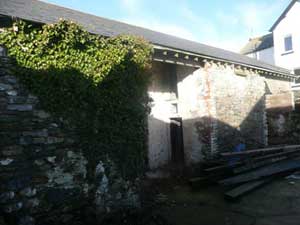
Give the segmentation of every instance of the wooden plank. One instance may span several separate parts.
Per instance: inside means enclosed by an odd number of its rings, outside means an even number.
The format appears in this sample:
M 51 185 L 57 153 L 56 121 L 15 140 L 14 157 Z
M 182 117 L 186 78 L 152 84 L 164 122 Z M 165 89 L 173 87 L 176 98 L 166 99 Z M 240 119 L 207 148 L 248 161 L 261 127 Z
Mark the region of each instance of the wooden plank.
M 300 154 L 300 149 L 295 149 L 297 150 L 293 150 L 276 153 L 261 156 L 257 156 L 253 158 L 243 158 L 238 162 L 232 165 L 225 164 L 213 167 L 210 167 L 203 170 L 208 173 L 208 174 L 224 172 L 224 173 L 232 171 L 232 172 L 236 173 L 243 172 L 266 165 L 274 163 L 290 157 L 290 155 Z
M 253 159 L 253 161 L 248 164 L 244 166 L 236 167 L 238 168 L 233 168 L 233 172 L 236 173 L 240 173 L 244 172 L 261 167 L 267 165 L 272 164 L 277 162 L 282 161 L 291 157 L 295 156 L 296 154 L 300 154 L 300 150 L 296 149 L 298 150 L 294 150 L 283 152 L 270 155 L 258 157 Z
M 264 156 L 260 156 L 253 158 L 254 160 L 258 161 L 267 159 L 272 158 L 288 155 L 298 154 L 300 153 L 300 149 L 294 149 L 296 150 L 291 150 L 277 153 L 265 155 Z
M 251 170 L 267 165 L 279 162 L 280 161 L 286 160 L 289 157 L 287 156 L 280 156 L 276 158 L 272 158 L 262 161 L 251 163 L 247 165 L 241 167 L 235 168 L 233 170 L 234 174 L 235 172 L 236 174 L 245 172 Z
M 273 179 L 269 178 L 266 178 L 268 179 L 259 180 L 246 183 L 239 186 L 225 193 L 225 198 L 229 200 L 234 200 L 249 193 L 250 192 L 255 190 L 256 189 L 269 182 Z
M 270 165 L 242 174 L 238 175 L 228 178 L 219 181 L 219 184 L 226 185 L 234 185 L 259 179 L 274 175 L 285 172 L 291 171 L 300 168 L 300 159 L 290 159 Z
M 266 148 L 250 150 L 248 150 L 240 152 L 231 152 L 221 153 L 221 156 L 224 157 L 228 158 L 229 157 L 244 156 L 260 154 L 265 154 L 278 151 L 282 151 L 289 150 L 293 149 L 298 148 L 300 149 L 300 145 L 291 145 L 287 146 L 282 146 Z
M 232 165 L 223 165 L 212 167 L 205 169 L 203 170 L 206 172 L 210 172 L 208 173 L 212 172 L 216 172 L 225 170 L 232 169 L 232 168 L 240 165 L 244 165 L 240 162 L 237 163 Z

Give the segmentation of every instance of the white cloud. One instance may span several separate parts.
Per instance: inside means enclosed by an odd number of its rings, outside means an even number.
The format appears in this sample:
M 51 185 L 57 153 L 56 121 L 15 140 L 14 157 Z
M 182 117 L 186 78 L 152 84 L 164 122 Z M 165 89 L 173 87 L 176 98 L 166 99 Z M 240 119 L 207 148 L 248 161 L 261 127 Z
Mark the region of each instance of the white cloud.
M 266 27 L 266 21 L 270 21 L 269 27 L 271 27 L 275 16 L 283 10 L 286 5 L 286 0 L 273 0 L 273 4 L 269 4 L 263 1 L 258 2 L 250 1 L 238 1 L 236 5 L 229 11 L 224 11 L 221 9 L 214 14 L 213 22 L 203 17 L 201 11 L 195 11 L 187 5 L 187 1 L 181 8 L 181 15 L 192 24 L 199 29 L 194 30 L 194 35 L 197 35 L 202 43 L 225 49 L 237 52 L 244 46 L 250 37 L 262 35 L 268 32 L 268 27 Z
M 139 9 L 140 8 L 141 0 L 121 0 L 121 6 L 126 10 L 127 10 L 128 13 L 132 14 L 136 13 Z
M 173 23 L 166 23 L 163 18 L 159 18 L 157 19 L 148 11 L 147 13 L 151 15 L 146 16 L 145 13 L 146 12 L 143 8 L 143 0 L 120 0 L 121 5 L 126 12 L 127 16 L 126 18 L 120 19 L 124 22 L 134 25 L 150 29 L 156 31 L 183 38 L 190 40 L 197 41 L 197 39 L 195 35 L 190 31 L 186 28 L 177 24 Z
M 142 20 L 130 18 L 126 18 L 121 21 L 123 21 L 127 23 L 146 28 L 156 31 L 164 33 L 182 38 L 194 41 L 198 41 L 197 38 L 192 32 L 185 28 L 181 26 L 175 24 L 171 24 L 165 23 L 161 21 L 155 20 Z
M 186 28 L 178 24 L 174 23 L 170 23 L 166 22 L 163 18 L 159 18 L 155 17 L 153 12 L 149 11 L 144 4 L 143 0 L 120 0 L 121 5 L 127 15 L 128 16 L 121 20 L 127 23 L 146 28 L 156 31 L 183 38 L 190 40 L 197 41 L 196 36 L 190 31 Z
M 221 48 L 237 52 L 245 45 L 249 38 L 267 33 L 266 21 L 270 21 L 270 26 L 272 25 L 272 21 L 278 12 L 280 13 L 286 4 L 286 0 L 273 0 L 273 4 L 268 4 L 263 1 L 238 1 L 228 12 L 218 8 L 212 17 L 207 18 L 203 15 L 207 14 L 200 11 L 206 8 L 196 9 L 189 6 L 188 1 L 182 0 L 177 0 L 176 4 L 172 5 L 172 11 L 174 15 L 174 19 L 169 22 L 163 17 L 157 17 L 156 12 L 149 10 L 144 0 L 119 0 L 126 16 L 122 21 L 135 25 L 187 39 L 199 42 Z
M 268 32 L 268 29 L 277 18 L 275 17 L 278 16 L 279 18 L 278 12 L 282 12 L 282 11 L 286 5 L 287 1 L 285 0 L 274 0 L 271 5 L 263 1 L 257 2 L 243 2 L 236 5 L 234 13 L 240 18 L 241 24 L 251 36 L 256 36 L 261 35 Z M 266 30 L 265 24 L 266 26 L 266 21 L 270 21 L 269 27 Z
M 235 38 L 227 39 L 218 38 L 207 41 L 206 44 L 219 48 L 220 48 L 231 51 L 235 52 L 239 52 L 241 49 L 243 45 L 245 45 L 246 42 L 243 37 L 233 37 Z
M 198 14 L 194 13 L 194 11 L 186 5 L 181 8 L 181 13 L 183 17 L 191 23 L 193 27 L 196 27 L 195 31 L 199 35 L 198 41 L 204 44 L 210 45 L 216 47 L 232 51 L 238 52 L 243 44 L 245 43 L 243 39 L 240 35 L 236 34 L 230 38 L 224 37 L 228 35 L 222 35 L 221 30 L 219 26 L 221 25 L 226 26 L 232 25 L 233 26 L 237 25 L 238 20 L 235 16 L 221 12 L 217 13 L 215 15 L 219 23 L 215 23 L 205 18 L 200 16 L 201 12 Z
M 235 14 L 230 14 L 223 11 L 220 11 L 216 13 L 216 17 L 219 22 L 220 20 L 220 23 L 226 26 L 237 26 L 239 23 L 239 19 L 237 15 Z

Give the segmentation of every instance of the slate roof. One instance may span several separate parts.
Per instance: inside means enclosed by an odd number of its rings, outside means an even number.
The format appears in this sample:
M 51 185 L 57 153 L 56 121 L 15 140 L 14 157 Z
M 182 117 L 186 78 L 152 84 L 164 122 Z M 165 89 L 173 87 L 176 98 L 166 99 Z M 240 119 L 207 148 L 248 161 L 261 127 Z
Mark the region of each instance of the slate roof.
M 259 37 L 255 38 L 251 38 L 248 43 L 244 46 L 240 52 L 240 53 L 245 55 L 248 54 L 259 51 L 269 48 L 273 47 L 274 46 L 273 39 L 273 34 L 272 33 Z
M 272 26 L 269 30 L 270 32 L 274 32 L 273 31 L 276 27 L 286 15 L 293 6 L 297 1 L 300 2 L 299 0 L 292 0 L 290 3 L 280 16 Z
M 42 23 L 50 23 L 57 22 L 60 18 L 74 21 L 83 26 L 90 32 L 108 37 L 123 34 L 129 34 L 143 37 L 153 44 L 174 49 L 201 55 L 221 60 L 271 71 L 277 73 L 290 74 L 288 70 L 265 63 L 240 54 L 235 53 L 184 39 L 151 30 L 104 18 L 63 7 L 36 0 L 0 0 L 0 15 L 8 16 L 25 20 Z

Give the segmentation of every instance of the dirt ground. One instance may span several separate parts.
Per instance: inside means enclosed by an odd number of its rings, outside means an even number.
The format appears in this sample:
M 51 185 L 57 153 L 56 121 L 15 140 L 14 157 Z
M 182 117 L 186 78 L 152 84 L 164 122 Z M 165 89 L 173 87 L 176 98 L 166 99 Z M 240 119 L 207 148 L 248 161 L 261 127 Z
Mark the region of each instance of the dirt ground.
M 152 214 L 166 221 L 165 224 L 178 225 L 300 225 L 300 180 L 283 178 L 274 181 L 247 195 L 235 202 L 229 202 L 223 199 L 223 190 L 217 186 L 211 186 L 199 189 L 197 191 L 193 190 L 185 183 L 180 183 L 174 184 L 174 182 L 160 183 L 151 186 L 157 191 L 156 198 L 157 204 Z

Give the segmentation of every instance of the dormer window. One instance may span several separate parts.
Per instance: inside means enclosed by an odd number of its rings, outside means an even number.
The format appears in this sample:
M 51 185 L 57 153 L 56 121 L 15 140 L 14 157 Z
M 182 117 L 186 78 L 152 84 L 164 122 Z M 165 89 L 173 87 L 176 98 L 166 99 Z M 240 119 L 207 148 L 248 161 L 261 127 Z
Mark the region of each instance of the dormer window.
M 292 52 L 293 50 L 292 36 L 290 35 L 289 35 L 285 37 L 284 40 L 284 48 L 285 52 Z

